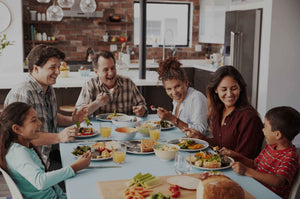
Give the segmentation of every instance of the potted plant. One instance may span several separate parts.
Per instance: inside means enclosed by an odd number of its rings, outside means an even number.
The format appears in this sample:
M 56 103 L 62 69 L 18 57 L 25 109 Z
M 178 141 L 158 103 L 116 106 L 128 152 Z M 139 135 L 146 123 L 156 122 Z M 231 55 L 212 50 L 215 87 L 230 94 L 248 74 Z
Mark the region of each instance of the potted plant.
M 10 45 L 13 45 L 14 42 L 10 41 L 7 40 L 6 35 L 7 34 L 2 34 L 4 35 L 0 35 L 0 55 L 2 55 L 2 51 L 5 50 L 3 49 Z

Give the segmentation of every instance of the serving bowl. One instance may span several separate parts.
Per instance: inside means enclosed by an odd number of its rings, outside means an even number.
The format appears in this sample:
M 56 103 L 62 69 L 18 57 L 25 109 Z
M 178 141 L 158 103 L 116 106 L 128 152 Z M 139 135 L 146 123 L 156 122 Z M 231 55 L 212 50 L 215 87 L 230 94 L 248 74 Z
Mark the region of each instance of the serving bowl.
M 172 144 L 157 144 L 153 146 L 153 149 L 156 156 L 160 159 L 164 161 L 170 161 L 174 159 L 178 153 L 178 151 L 180 147 L 176 145 Z
M 123 115 L 125 116 L 121 116 L 113 117 L 111 120 L 114 125 L 118 127 L 135 127 L 135 125 L 136 123 L 141 121 L 142 119 L 135 116 L 131 116 Z
M 116 128 L 115 131 L 116 139 L 119 140 L 131 140 L 136 136 L 137 130 L 136 128 L 130 127 L 118 127 L 120 128 Z

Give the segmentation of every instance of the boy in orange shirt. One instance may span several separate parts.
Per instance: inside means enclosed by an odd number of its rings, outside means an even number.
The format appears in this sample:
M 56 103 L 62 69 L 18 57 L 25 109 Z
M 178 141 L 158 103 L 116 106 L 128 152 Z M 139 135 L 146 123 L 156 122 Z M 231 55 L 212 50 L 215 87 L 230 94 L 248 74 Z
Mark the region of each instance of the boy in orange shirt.
M 249 176 L 254 178 L 262 183 L 271 190 L 283 198 L 288 198 L 294 177 L 297 172 L 299 165 L 299 157 L 295 147 L 292 143 L 293 138 L 300 132 L 300 113 L 291 107 L 281 106 L 283 107 L 277 107 L 270 110 L 266 113 L 263 131 L 267 144 L 255 160 L 251 160 L 240 154 L 231 150 L 224 148 L 220 149 L 222 154 L 230 156 L 234 158 L 236 162 L 231 163 L 233 169 L 237 174 Z

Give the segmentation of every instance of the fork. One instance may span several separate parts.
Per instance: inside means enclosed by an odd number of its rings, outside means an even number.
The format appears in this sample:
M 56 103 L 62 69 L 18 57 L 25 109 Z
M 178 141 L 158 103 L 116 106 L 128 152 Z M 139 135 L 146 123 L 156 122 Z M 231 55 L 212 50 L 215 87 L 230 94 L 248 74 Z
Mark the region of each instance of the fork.
M 151 105 L 150 107 L 152 111 L 157 111 L 158 109 L 157 107 L 156 109 L 154 105 Z

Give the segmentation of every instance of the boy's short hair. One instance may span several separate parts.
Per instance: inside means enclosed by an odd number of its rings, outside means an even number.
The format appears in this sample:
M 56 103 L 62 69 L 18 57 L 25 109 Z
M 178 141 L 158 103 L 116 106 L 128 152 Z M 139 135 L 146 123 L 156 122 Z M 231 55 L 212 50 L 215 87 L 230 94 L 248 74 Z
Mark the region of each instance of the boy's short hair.
M 50 58 L 54 57 L 58 59 L 63 60 L 65 59 L 65 55 L 63 52 L 56 48 L 51 46 L 43 45 L 45 44 L 41 44 L 39 45 L 38 45 L 31 50 L 27 57 L 28 65 L 28 67 L 30 74 L 33 70 L 33 66 L 36 65 L 42 67 L 45 65 Z
M 267 112 L 265 117 L 269 122 L 271 126 L 272 131 L 280 131 L 288 140 L 292 141 L 297 134 L 299 133 L 300 129 L 300 113 L 296 110 L 291 107 L 286 106 L 282 106 L 280 107 L 276 107 L 271 109 Z

